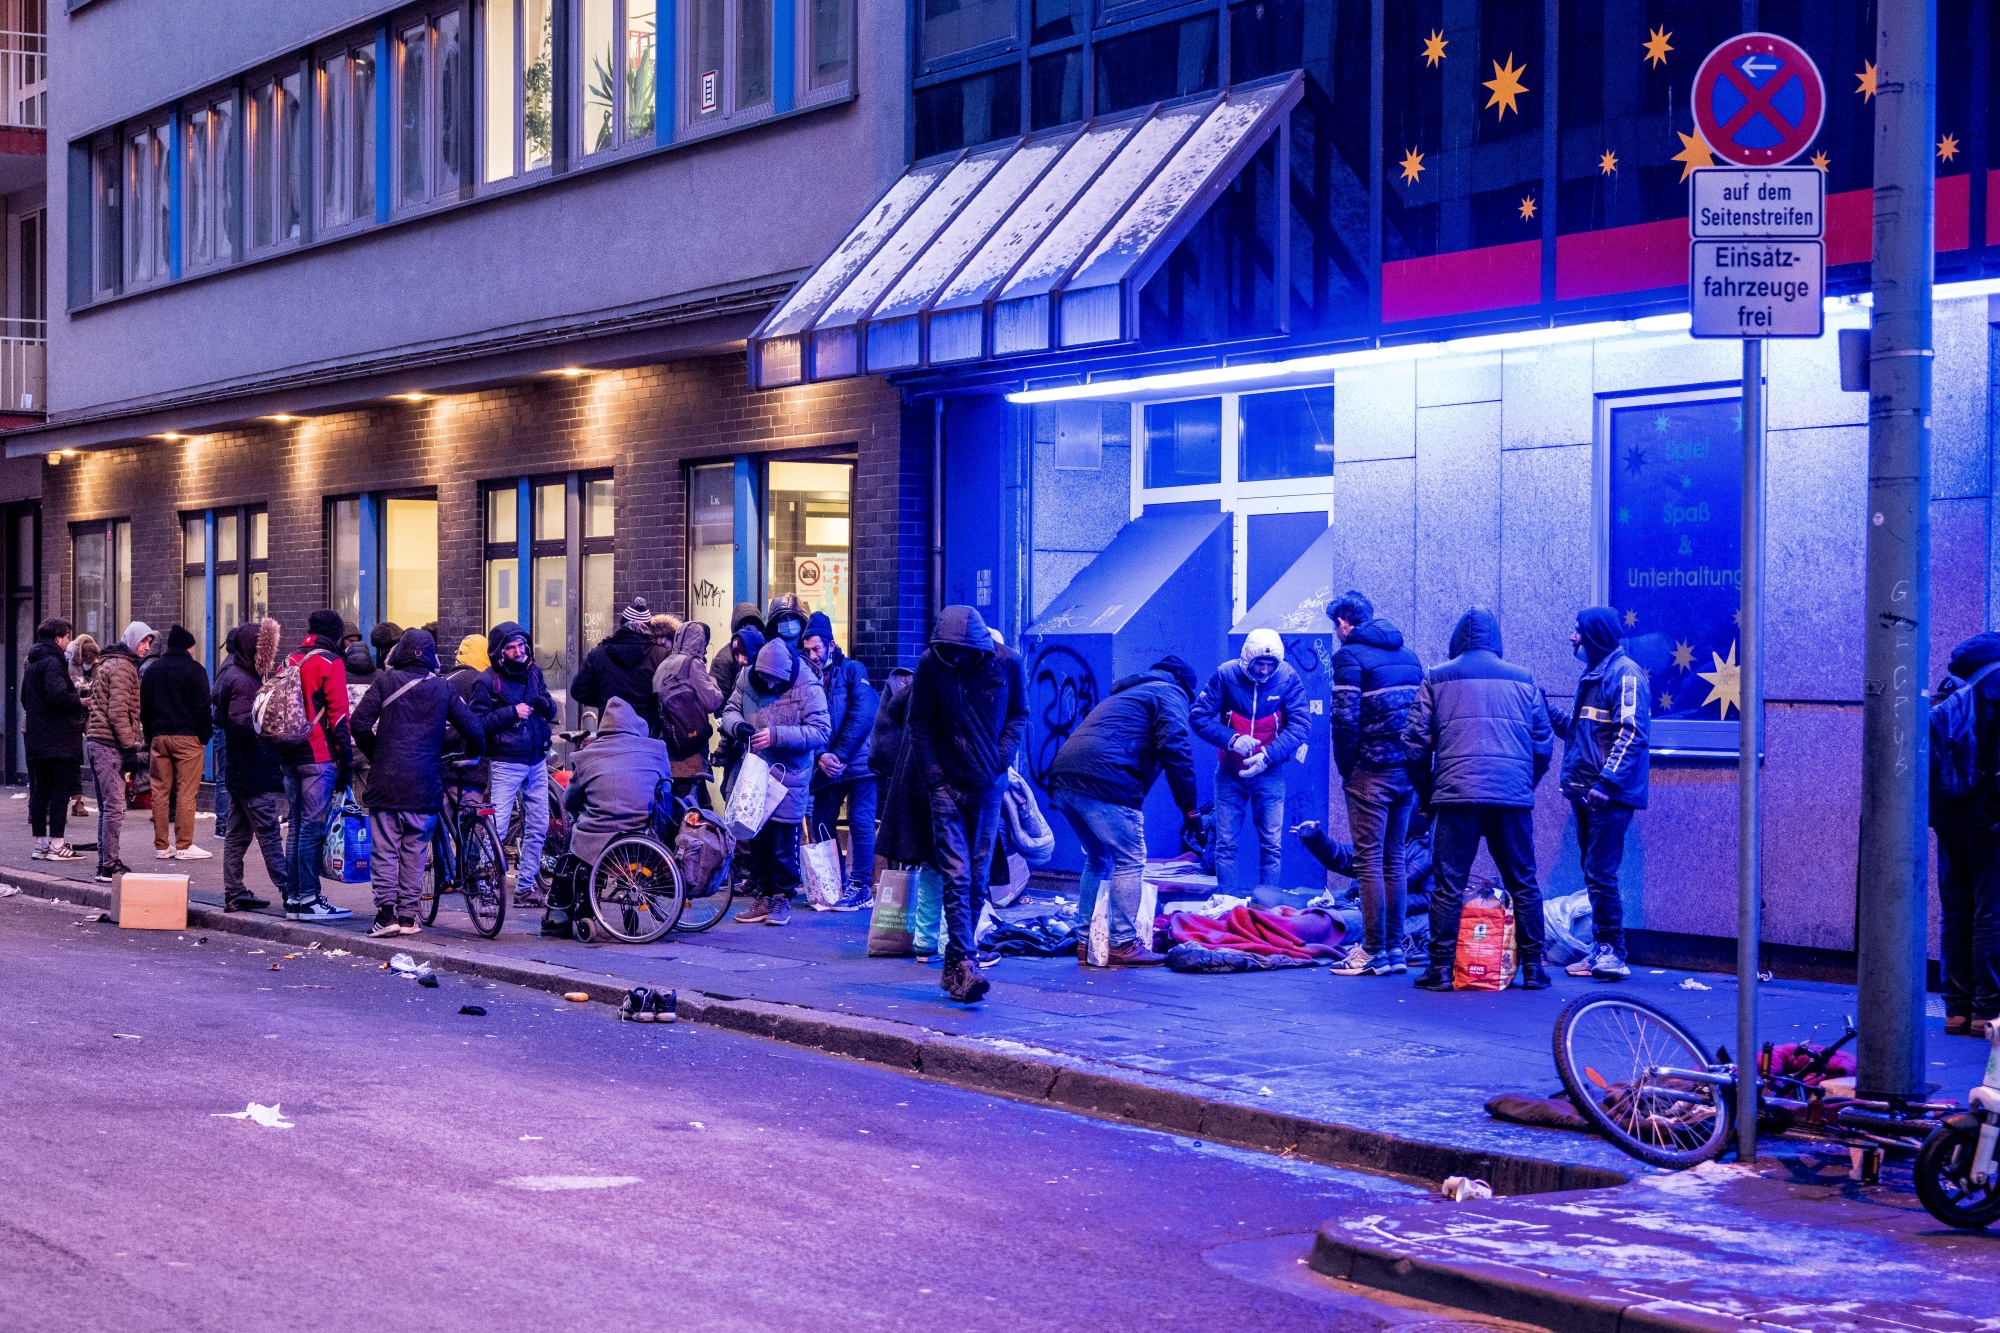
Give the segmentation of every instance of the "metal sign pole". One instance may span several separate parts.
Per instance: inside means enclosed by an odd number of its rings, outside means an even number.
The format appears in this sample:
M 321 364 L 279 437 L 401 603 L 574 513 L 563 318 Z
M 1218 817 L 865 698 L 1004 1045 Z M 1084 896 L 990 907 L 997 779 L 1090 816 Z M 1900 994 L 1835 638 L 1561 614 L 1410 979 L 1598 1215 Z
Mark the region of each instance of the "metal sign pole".
M 1761 606 L 1764 549 L 1765 395 L 1762 339 L 1745 339 L 1742 344 L 1742 497 L 1739 692 L 1739 880 L 1737 978 L 1738 983 L 1736 1120 L 1738 1161 L 1754 1163 L 1757 1151 L 1759 958 L 1761 919 L 1759 785 L 1763 722 Z

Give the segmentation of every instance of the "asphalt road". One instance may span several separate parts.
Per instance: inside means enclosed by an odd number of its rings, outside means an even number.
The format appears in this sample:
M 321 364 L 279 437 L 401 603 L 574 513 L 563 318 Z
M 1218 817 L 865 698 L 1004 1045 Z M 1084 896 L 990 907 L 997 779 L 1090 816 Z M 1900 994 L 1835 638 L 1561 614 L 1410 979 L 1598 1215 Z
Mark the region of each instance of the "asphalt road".
M 1416 1191 L 1395 1182 L 1093 1121 L 699 1027 L 618 1024 L 607 1007 L 447 976 L 431 990 L 356 958 L 285 957 L 282 948 L 234 936 L 135 932 L 82 922 L 82 911 L 19 897 L 0 900 L 0 1329 L 523 1330 L 926 1328 L 1446 1330 L 1491 1325 L 1427 1307 L 1384 1303 L 1310 1275 L 1301 1262 L 1311 1227 L 1337 1213 L 1410 1200 Z M 287 1129 L 230 1117 L 252 1102 L 280 1105 Z

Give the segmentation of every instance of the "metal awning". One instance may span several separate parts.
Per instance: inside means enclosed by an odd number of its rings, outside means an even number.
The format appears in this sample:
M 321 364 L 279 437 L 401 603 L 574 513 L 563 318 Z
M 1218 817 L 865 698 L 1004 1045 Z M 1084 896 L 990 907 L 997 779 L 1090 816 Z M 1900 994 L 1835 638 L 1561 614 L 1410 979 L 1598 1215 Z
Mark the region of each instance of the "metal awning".
M 1303 93 L 1303 76 L 1296 73 L 1191 102 L 1164 103 L 910 168 L 750 337 L 751 375 L 759 388 L 1116 343 L 1136 338 L 1138 292 L 1217 197 L 1284 123 Z

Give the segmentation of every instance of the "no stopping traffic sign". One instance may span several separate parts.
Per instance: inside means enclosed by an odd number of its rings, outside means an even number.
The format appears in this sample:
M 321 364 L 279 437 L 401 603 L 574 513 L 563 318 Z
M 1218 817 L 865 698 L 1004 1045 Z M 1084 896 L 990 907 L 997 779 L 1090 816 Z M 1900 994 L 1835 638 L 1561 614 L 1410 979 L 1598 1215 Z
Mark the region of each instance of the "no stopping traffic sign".
M 1717 158 L 1742 166 L 1776 166 L 1790 161 L 1810 146 L 1822 126 L 1826 103 L 1823 81 L 1813 61 L 1799 46 L 1782 36 L 1755 31 L 1731 38 L 1718 45 L 1703 61 L 1694 79 L 1691 101 L 1696 127 Z

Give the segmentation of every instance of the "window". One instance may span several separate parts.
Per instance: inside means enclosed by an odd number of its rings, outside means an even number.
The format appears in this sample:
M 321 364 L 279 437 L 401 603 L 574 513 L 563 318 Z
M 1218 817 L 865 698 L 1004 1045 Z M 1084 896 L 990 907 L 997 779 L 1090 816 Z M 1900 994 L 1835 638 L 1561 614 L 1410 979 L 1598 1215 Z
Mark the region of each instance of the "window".
M 1144 29 L 1130 35 L 1096 44 L 1096 112 L 1101 115 L 1217 88 L 1216 19 L 1206 14 L 1177 23 Z
M 684 122 L 695 131 L 750 114 L 764 114 L 773 110 L 773 6 L 770 0 L 690 0 L 685 9 L 687 65 Z
M 612 478 L 605 476 L 581 481 L 582 517 L 581 551 L 583 575 L 582 622 L 584 644 L 593 645 L 614 632 L 617 606 L 614 589 L 615 556 L 614 551 L 615 527 L 614 487 Z
M 1602 603 L 1616 609 L 1624 620 L 1627 652 L 1650 674 L 1655 747 L 1733 752 L 1740 705 L 1738 685 L 1741 548 L 1741 430 L 1739 398 L 1680 394 L 1611 401 L 1600 406 L 1599 500 L 1604 543 Z
M 170 253 L 171 169 L 171 122 L 139 127 L 127 133 L 124 157 L 124 286 L 139 287 L 165 281 L 174 276 Z
M 853 36 L 851 0 L 807 0 L 807 59 L 806 64 L 808 89 L 815 92 L 844 86 L 851 80 Z
M 1016 0 L 923 0 L 922 46 L 921 59 L 926 62 L 1013 39 L 1016 34 Z
M 327 507 L 327 548 L 329 572 L 328 600 L 330 607 L 346 621 L 360 625 L 364 623 L 361 611 L 361 519 L 362 501 L 356 497 L 331 501 Z
M 376 61 L 373 43 L 359 44 L 323 58 L 319 68 L 320 97 L 319 146 L 319 217 L 322 228 L 333 230 L 375 218 Z
M 1240 399 L 1238 481 L 1266 481 L 1332 475 L 1334 468 L 1334 388 L 1325 388 L 1246 395 Z
M 437 501 L 433 498 L 386 498 L 382 503 L 382 617 L 407 629 L 427 625 L 438 620 L 438 540 Z
M 510 619 L 524 625 L 551 691 L 562 697 L 581 655 L 616 629 L 616 604 L 613 591 L 615 522 L 613 478 L 607 474 L 574 474 L 490 482 L 484 490 L 485 602 L 488 626 Z M 521 577 L 525 556 L 527 577 Z
M 546 168 L 551 164 L 553 142 L 554 0 L 487 0 L 482 14 L 485 57 L 483 65 L 484 161 L 483 179 L 490 182 Z
M 118 638 L 131 619 L 131 521 L 125 518 L 74 524 L 71 528 L 72 556 L 72 611 L 77 634 L 89 634 L 102 646 Z
M 808 611 L 824 611 L 832 620 L 836 643 L 848 644 L 851 609 L 851 502 L 854 465 L 850 462 L 805 462 L 771 461 L 767 468 L 767 586 L 771 594 L 795 593 Z
M 208 520 L 204 514 L 183 515 L 183 584 L 179 623 L 195 637 L 194 657 L 205 664 L 210 662 L 209 644 L 208 569 Z
M 1083 51 L 1075 48 L 1032 60 L 1030 64 L 1031 98 L 1031 129 L 1040 130 L 1082 119 Z
M 232 97 L 203 104 L 186 113 L 183 129 L 182 206 L 186 267 L 191 272 L 225 265 L 235 259 L 237 247 L 237 221 L 234 147 L 235 103 Z
M 519 520 L 520 488 L 511 483 L 489 487 L 484 494 L 484 548 L 485 623 L 490 628 L 508 620 L 525 625 L 527 618 L 521 607 Z
M 201 623 L 206 622 L 213 630 L 212 657 L 204 647 L 204 658 L 212 668 L 220 664 L 227 635 L 240 625 L 259 622 L 268 612 L 268 514 L 263 506 L 218 509 L 183 517 L 184 587 L 183 624 L 199 637 L 203 634 Z M 212 601 L 205 552 L 211 533 L 214 548 Z
M 37 338 L 44 337 L 47 316 L 46 299 L 47 232 L 45 210 L 37 210 L 19 218 L 17 229 L 17 280 L 15 284 L 15 316 L 21 327 L 19 336 Z
M 302 238 L 302 176 L 304 156 L 300 70 L 294 69 L 252 84 L 248 96 L 248 190 L 250 221 L 249 248 L 254 251 L 296 243 Z
M 1148 405 L 1144 408 L 1145 460 L 1145 487 L 1153 488 L 1220 484 L 1221 480 L 1221 398 Z
M 656 0 L 582 0 L 582 46 L 580 63 L 580 152 L 586 156 L 633 144 L 652 144 L 655 140 L 657 21 Z
M 998 139 L 1016 137 L 1021 131 L 1020 81 L 1018 66 L 1009 65 L 987 73 L 925 88 L 916 92 L 914 102 L 916 156 L 920 159 Z
M 396 84 L 396 203 L 406 209 L 458 197 L 463 183 L 470 112 L 466 57 L 461 38 L 463 16 L 456 8 L 402 28 L 397 41 L 399 68 Z
M 326 505 L 326 546 L 328 565 L 328 604 L 346 620 L 363 627 L 387 620 L 405 629 L 430 625 L 438 619 L 438 542 L 437 501 L 431 493 L 383 496 L 373 495 L 332 499 Z
M 730 462 L 692 466 L 688 473 L 688 614 L 709 626 L 711 648 L 718 648 L 729 640 L 731 615 L 735 594 L 736 517 L 735 513 L 736 467 Z
M 116 138 L 106 137 L 93 146 L 91 157 L 93 223 L 97 240 L 91 291 L 94 296 L 113 294 L 120 290 L 123 273 L 123 176 L 119 146 Z

